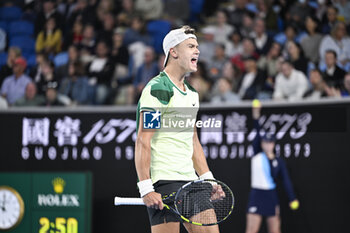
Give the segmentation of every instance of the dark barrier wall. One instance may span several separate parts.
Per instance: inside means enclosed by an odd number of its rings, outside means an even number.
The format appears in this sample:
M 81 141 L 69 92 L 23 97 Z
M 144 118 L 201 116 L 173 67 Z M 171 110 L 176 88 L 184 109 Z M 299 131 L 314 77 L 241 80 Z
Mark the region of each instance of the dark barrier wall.
M 136 185 L 136 174 L 133 161 L 135 134 L 135 112 L 133 108 L 127 109 L 97 108 L 79 109 L 37 110 L 25 109 L 0 112 L 1 125 L 0 138 L 1 149 L 0 156 L 0 172 L 91 171 L 93 183 L 92 232 L 97 233 L 121 232 L 126 233 L 149 232 L 149 226 L 145 208 L 140 206 L 118 207 L 113 206 L 114 195 L 127 196 L 138 196 Z M 349 228 L 347 222 L 349 218 L 350 174 L 349 168 L 350 160 L 350 101 L 335 102 L 327 101 L 316 105 L 309 103 L 287 104 L 267 104 L 260 119 L 264 129 L 275 132 L 278 138 L 276 153 L 285 159 L 301 206 L 298 211 L 292 212 L 288 207 L 286 196 L 283 190 L 279 190 L 281 202 L 282 228 L 284 233 L 347 233 Z M 231 187 L 235 195 L 236 203 L 232 216 L 221 225 L 221 232 L 234 232 L 243 233 L 245 228 L 245 213 L 250 185 L 250 159 L 252 155 L 251 143 L 256 134 L 252 128 L 250 104 L 243 104 L 238 106 L 216 107 L 202 107 L 198 117 L 203 120 L 214 118 L 222 122 L 221 128 L 208 132 L 199 132 L 200 139 L 208 159 L 208 163 L 216 178 L 225 182 Z

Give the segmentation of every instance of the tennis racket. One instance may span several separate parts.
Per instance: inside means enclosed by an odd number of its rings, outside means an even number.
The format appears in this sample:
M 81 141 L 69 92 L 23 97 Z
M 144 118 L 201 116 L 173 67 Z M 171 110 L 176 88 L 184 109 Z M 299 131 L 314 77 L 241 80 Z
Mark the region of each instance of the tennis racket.
M 197 180 L 189 182 L 184 185 L 175 192 L 169 195 L 162 197 L 164 207 L 175 213 L 184 221 L 195 225 L 206 226 L 215 225 L 227 219 L 234 207 L 234 196 L 230 188 L 221 181 L 205 179 L 203 180 Z M 116 206 L 121 205 L 145 205 L 142 198 L 115 197 L 114 201 Z

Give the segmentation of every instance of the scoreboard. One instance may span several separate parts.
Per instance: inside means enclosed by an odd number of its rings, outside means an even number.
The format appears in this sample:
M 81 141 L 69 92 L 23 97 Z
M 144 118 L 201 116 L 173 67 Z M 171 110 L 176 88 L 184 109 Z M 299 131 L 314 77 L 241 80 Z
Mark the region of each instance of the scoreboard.
M 41 173 L 0 173 L 0 232 L 5 231 L 9 233 L 21 233 L 25 232 L 36 233 L 91 233 L 91 173 L 66 172 L 62 173 Z

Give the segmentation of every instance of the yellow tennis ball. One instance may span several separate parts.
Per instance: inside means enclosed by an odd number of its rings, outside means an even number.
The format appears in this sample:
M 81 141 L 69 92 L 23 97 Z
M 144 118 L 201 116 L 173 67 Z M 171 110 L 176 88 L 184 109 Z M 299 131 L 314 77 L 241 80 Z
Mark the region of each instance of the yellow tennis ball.
M 290 206 L 292 210 L 297 210 L 299 207 L 299 203 L 296 199 L 294 202 L 293 200 Z
M 252 107 L 255 108 L 261 107 L 261 103 L 258 99 L 254 99 L 252 102 Z

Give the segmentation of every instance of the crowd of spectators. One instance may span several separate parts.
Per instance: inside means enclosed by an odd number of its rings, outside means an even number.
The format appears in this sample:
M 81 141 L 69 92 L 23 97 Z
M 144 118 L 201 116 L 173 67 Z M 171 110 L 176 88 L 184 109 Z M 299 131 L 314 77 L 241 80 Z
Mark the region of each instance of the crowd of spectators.
M 255 99 L 268 100 L 286 100 L 290 101 L 303 99 L 338 98 L 349 96 L 350 88 L 350 2 L 345 0 L 223 0 L 217 1 L 199 0 L 14 0 L 2 0 L 0 6 L 0 108 L 11 106 L 65 106 L 88 105 L 132 105 L 136 103 L 145 84 L 162 70 L 164 55 L 162 49 L 162 39 L 169 30 L 187 24 L 196 29 L 199 42 L 200 57 L 197 72 L 190 74 L 187 78 L 191 84 L 200 93 L 200 102 L 236 102 Z

